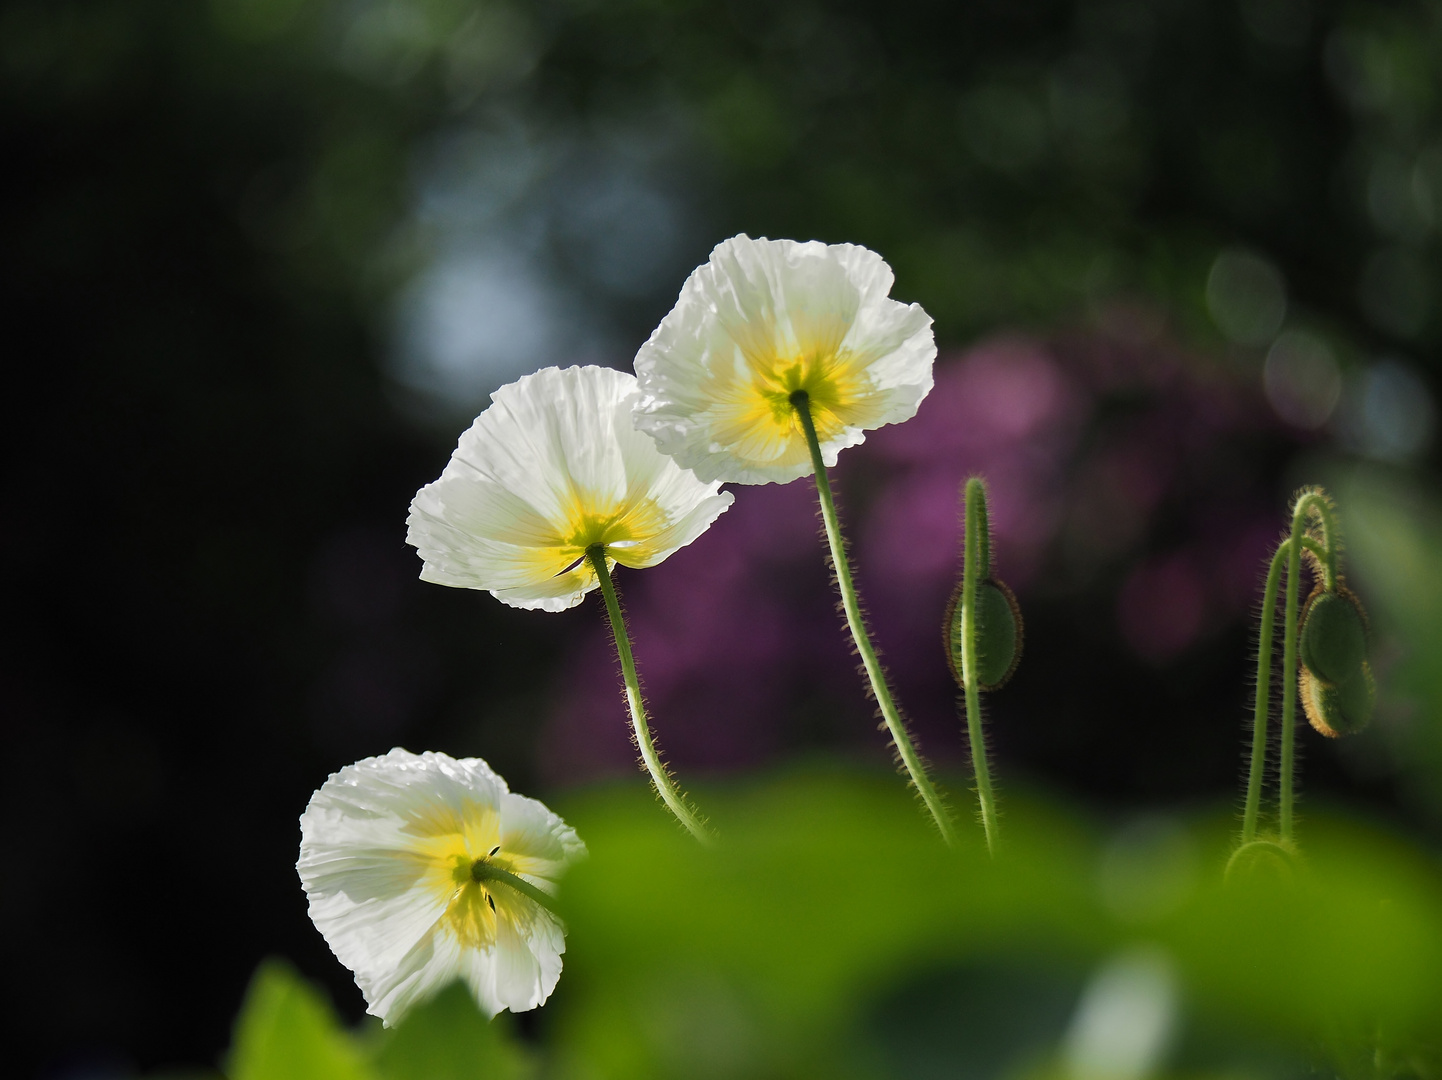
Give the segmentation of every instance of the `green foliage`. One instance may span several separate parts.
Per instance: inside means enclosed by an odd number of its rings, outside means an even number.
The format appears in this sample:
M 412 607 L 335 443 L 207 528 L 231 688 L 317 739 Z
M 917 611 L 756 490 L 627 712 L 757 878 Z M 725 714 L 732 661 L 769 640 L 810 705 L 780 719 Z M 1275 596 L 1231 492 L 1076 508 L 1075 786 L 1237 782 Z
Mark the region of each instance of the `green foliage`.
M 483 1076 L 487 1080 L 519 1080 L 532 1074 L 528 1057 L 514 1041 L 507 1013 L 488 1023 L 463 985 L 457 982 L 428 1002 L 416 1008 L 398 1027 L 381 1032 L 375 1042 L 374 1066 L 379 1080 L 469 1080 Z
M 744 788 L 706 791 L 722 839 L 708 850 L 684 835 L 639 785 L 581 795 L 563 809 L 590 844 L 592 856 L 566 879 L 563 896 L 570 930 L 562 985 L 542 1016 L 540 1048 L 520 1048 L 504 1015 L 488 1025 L 459 984 L 414 1011 L 397 1029 L 343 1030 L 321 995 L 278 962 L 258 972 L 237 1027 L 229 1080 L 437 1080 L 525 1078 L 540 1065 L 557 1077 L 914 1077 L 1064 1072 L 1075 1067 L 1079 1027 L 1096 987 L 1123 972 L 1153 972 L 1145 1008 L 1161 1009 L 1174 1033 L 1155 1066 L 1179 1074 L 1278 1077 L 1329 1068 L 1344 1076 L 1434 1075 L 1442 1060 L 1442 874 L 1431 860 L 1374 828 L 1314 811 L 1303 856 L 1268 839 L 1243 849 L 1227 869 L 1229 819 L 1153 822 L 1116 831 L 1092 827 L 1077 814 L 1013 797 L 1006 840 L 992 859 L 976 833 L 955 852 L 944 847 L 906 794 L 887 776 L 818 771 L 778 775 Z
M 505 1018 L 490 1022 L 478 1010 L 466 988 L 458 982 L 412 1011 L 401 1024 L 392 1029 L 366 1028 L 353 1032 L 343 1027 L 321 991 L 304 980 L 284 961 L 268 960 L 257 970 L 238 1019 L 226 1072 L 229 1080 L 463 1080 L 482 1075 L 488 1080 L 519 1080 L 532 1074 L 528 1057 L 515 1043 Z
M 231 1080 L 373 1080 L 373 1075 L 354 1039 L 340 1027 L 331 1005 L 284 962 L 273 960 L 262 965 L 254 977 L 235 1027 L 234 1041 L 226 1071 Z
M 1347 499 L 1354 507 L 1349 547 L 1358 580 L 1365 588 L 1374 619 L 1373 630 L 1393 658 L 1379 673 L 1384 683 L 1379 710 L 1391 723 L 1379 723 L 1373 728 L 1380 749 L 1398 763 L 1407 800 L 1434 822 L 1442 819 L 1442 573 L 1438 559 L 1438 538 L 1442 536 L 1442 505 L 1436 495 L 1381 469 L 1358 469 L 1343 482 Z
M 982 964 L 1010 973 L 1041 971 L 1062 982 L 1141 942 L 1159 947 L 1178 973 L 1188 1007 L 1185 1028 L 1214 1027 L 1213 1049 L 1261 1032 L 1292 1055 L 1337 1037 L 1337 1017 L 1366 1018 L 1346 1052 L 1365 1044 L 1380 1056 L 1409 1040 L 1428 1047 L 1442 1019 L 1442 879 L 1424 859 L 1377 832 L 1317 815 L 1310 820 L 1308 857 L 1289 875 L 1244 873 L 1224 883 L 1225 820 L 1184 831 L 1194 862 L 1136 857 L 1064 814 L 1012 801 L 1006 842 L 991 861 L 979 843 L 948 857 L 909 801 L 886 780 L 816 774 L 787 776 L 730 796 L 708 793 L 722 838 L 718 851 L 702 851 L 677 834 L 646 799 L 629 793 L 596 797 L 564 811 L 586 836 L 593 855 L 565 884 L 571 931 L 558 1050 L 596 1076 L 888 1075 L 877 1011 L 922 980 L 952 985 Z M 1057 1052 L 1060 1031 L 1031 1052 Z M 949 1016 L 945 1031 L 972 1023 L 964 1016 Z

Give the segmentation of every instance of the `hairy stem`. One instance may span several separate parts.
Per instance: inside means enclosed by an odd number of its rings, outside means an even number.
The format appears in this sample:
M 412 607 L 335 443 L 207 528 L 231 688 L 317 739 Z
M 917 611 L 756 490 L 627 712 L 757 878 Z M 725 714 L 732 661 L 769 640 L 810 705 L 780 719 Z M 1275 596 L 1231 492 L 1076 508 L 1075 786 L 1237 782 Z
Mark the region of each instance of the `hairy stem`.
M 881 664 L 869 636 L 852 576 L 833 496 L 806 393 L 798 390 L 790 399 L 805 433 L 814 469 L 816 488 L 846 620 L 887 728 L 913 783 L 947 844 L 954 847 L 956 840 L 952 822 L 927 774 L 889 689 Z
M 1309 536 L 1302 543 L 1317 556 L 1323 572 L 1323 587 L 1329 591 L 1335 591 L 1337 584 L 1337 569 L 1339 538 L 1335 516 L 1330 502 L 1320 489 L 1305 490 L 1298 498 L 1294 510 L 1293 535 L 1297 535 L 1297 522 L 1301 520 L 1303 531 L 1309 514 L 1315 513 L 1322 524 L 1323 540 L 1320 551 Z
M 978 675 L 976 597 L 979 581 L 990 573 L 984 484 L 979 478 L 973 478 L 967 481 L 965 492 L 965 528 L 962 594 L 962 668 L 968 733 L 982 820 L 989 852 L 994 853 L 999 830 L 982 726 Z
M 1300 494 L 1295 503 L 1290 537 L 1287 546 L 1289 550 L 1284 618 L 1283 684 L 1279 773 L 1279 833 L 1283 842 L 1292 840 L 1294 824 L 1294 806 L 1295 710 L 1298 687 L 1298 602 L 1301 553 L 1304 545 L 1309 515 L 1315 512 L 1321 521 L 1324 532 L 1322 568 L 1325 588 L 1336 589 L 1336 526 L 1327 497 L 1319 490 L 1313 489 Z
M 1264 590 L 1258 646 L 1257 670 L 1252 742 L 1242 834 L 1243 844 L 1254 840 L 1256 835 L 1267 747 L 1267 732 L 1270 707 L 1270 677 L 1273 654 L 1273 637 L 1277 596 L 1283 560 L 1291 551 L 1290 541 L 1284 541 L 1278 548 L 1271 562 Z
M 712 836 L 697 814 L 678 790 L 652 739 L 629 637 L 602 546 L 598 545 L 587 550 L 586 555 L 597 576 L 608 613 L 618 656 L 621 663 L 627 698 L 636 740 L 644 765 L 664 803 L 693 836 L 704 843 L 710 843 Z

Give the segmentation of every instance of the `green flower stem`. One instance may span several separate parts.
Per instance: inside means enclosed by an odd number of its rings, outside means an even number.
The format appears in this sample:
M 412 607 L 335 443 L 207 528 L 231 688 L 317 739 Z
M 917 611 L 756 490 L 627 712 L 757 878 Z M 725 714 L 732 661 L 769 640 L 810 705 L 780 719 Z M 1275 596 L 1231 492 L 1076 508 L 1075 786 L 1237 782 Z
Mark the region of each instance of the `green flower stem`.
M 606 606 L 622 671 L 636 741 L 644 763 L 660 796 L 665 804 L 695 838 L 708 844 L 713 837 L 695 811 L 677 789 L 653 742 L 627 629 L 606 561 L 604 548 L 598 545 L 587 549 L 586 556 L 597 576 Z
M 1322 565 L 1325 588 L 1334 589 L 1336 585 L 1336 526 L 1327 498 L 1314 488 L 1301 494 L 1295 504 L 1290 538 L 1286 545 L 1289 550 L 1284 622 L 1283 684 L 1279 773 L 1279 833 L 1283 842 L 1291 842 L 1294 825 L 1294 804 L 1295 712 L 1297 692 L 1298 604 L 1301 551 L 1309 538 L 1306 534 L 1309 515 L 1315 511 L 1322 522 L 1324 533 Z
M 962 597 L 962 664 L 968 733 L 982 820 L 989 852 L 994 854 L 997 840 L 998 824 L 982 725 L 978 674 L 976 607 L 976 594 L 979 581 L 990 573 L 984 484 L 979 478 L 971 478 L 967 483 L 965 493 L 965 528 Z
M 1323 570 L 1324 588 L 1329 591 L 1335 591 L 1337 583 L 1338 533 L 1334 512 L 1328 498 L 1319 490 L 1314 489 L 1303 494 L 1298 500 L 1294 513 L 1294 534 L 1298 517 L 1305 520 L 1308 513 L 1315 512 L 1322 523 L 1324 536 L 1321 552 L 1317 552 L 1309 536 L 1303 544 L 1317 554 Z
M 483 860 L 479 860 L 473 864 L 471 874 L 473 880 L 479 883 L 498 882 L 527 897 L 552 914 L 559 916 L 556 906 L 555 898 L 519 876 Z
M 1337 582 L 1337 527 L 1330 503 L 1318 488 L 1303 491 L 1295 501 L 1290 535 L 1279 546 L 1271 561 L 1265 586 L 1258 646 L 1258 661 L 1252 744 L 1242 832 L 1243 844 L 1256 840 L 1263 776 L 1266 758 L 1275 612 L 1281 572 L 1285 559 L 1287 572 L 1284 621 L 1283 684 L 1278 796 L 1279 830 L 1282 841 L 1291 842 L 1294 823 L 1295 712 L 1297 691 L 1298 603 L 1301 552 L 1308 551 L 1316 558 L 1326 590 L 1335 590 Z M 1306 533 L 1311 514 L 1320 520 L 1324 536 L 1321 542 Z
M 953 825 L 911 741 L 904 722 L 890 692 L 881 664 L 869 636 L 852 576 L 831 487 L 805 391 L 796 391 L 790 398 L 806 437 L 814 469 L 816 487 L 837 581 L 848 626 L 859 653 L 886 726 L 912 782 L 948 845 L 953 847 L 957 844 Z
M 1270 707 L 1270 676 L 1273 653 L 1273 637 L 1277 596 L 1283 560 L 1292 550 L 1290 541 L 1284 541 L 1278 548 L 1271 562 L 1264 589 L 1259 636 L 1253 733 L 1242 836 L 1243 843 L 1252 842 L 1256 835 L 1267 746 L 1267 732 Z
M 1319 565 L 1324 566 L 1324 582 L 1326 578 L 1326 569 L 1329 552 L 1326 546 L 1312 538 L 1303 536 L 1302 543 L 1303 549 L 1312 553 L 1318 561 Z M 1335 571 L 1333 571 L 1333 584 L 1335 581 Z

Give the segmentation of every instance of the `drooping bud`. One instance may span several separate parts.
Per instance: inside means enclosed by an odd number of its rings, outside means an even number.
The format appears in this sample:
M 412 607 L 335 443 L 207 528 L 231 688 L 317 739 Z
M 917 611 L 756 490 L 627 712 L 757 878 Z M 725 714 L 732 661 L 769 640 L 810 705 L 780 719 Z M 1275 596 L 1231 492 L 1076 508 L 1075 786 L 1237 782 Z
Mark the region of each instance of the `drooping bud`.
M 1367 652 L 1367 623 L 1365 614 L 1358 599 L 1343 585 L 1333 592 L 1314 590 L 1303 611 L 1299 643 L 1299 654 L 1303 665 L 1324 682 L 1331 684 L 1342 684 L 1353 678 L 1365 663 Z
M 1303 708 L 1312 727 L 1325 737 L 1334 738 L 1360 732 L 1369 725 L 1375 702 L 1375 682 L 1368 664 L 1364 660 L 1357 672 L 1341 683 L 1331 684 L 1324 682 L 1305 666 L 1300 670 L 1300 694 Z
M 1302 706 L 1312 726 L 1322 735 L 1333 738 L 1362 731 L 1370 721 L 1375 701 L 1375 683 L 1367 659 L 1367 617 L 1358 598 L 1340 583 L 1334 591 L 1314 590 L 1304 609 L 1298 642 L 1300 691 Z
M 978 689 L 988 691 L 999 689 L 1011 678 L 1020 661 L 1024 637 L 1024 626 L 1019 606 L 1011 589 L 999 580 L 988 578 L 976 584 L 976 616 Z M 945 623 L 948 665 L 958 686 L 965 688 L 963 659 L 962 610 L 963 585 L 958 585 L 950 602 Z

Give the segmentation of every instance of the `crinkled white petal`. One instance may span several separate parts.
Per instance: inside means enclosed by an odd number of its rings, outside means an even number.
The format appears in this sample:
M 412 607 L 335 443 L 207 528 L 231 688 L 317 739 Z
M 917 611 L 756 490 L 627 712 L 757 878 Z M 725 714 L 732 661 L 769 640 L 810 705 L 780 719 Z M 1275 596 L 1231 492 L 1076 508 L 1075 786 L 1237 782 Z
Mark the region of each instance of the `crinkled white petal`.
M 533 906 L 534 917 L 520 920 L 497 919 L 497 943 L 488 951 L 470 950 L 460 958 L 460 973 L 480 1006 L 492 1015 L 506 1008 L 514 1012 L 526 1011 L 544 1003 L 553 991 L 561 975 L 564 933 L 556 918 Z
M 882 258 L 861 246 L 751 239 L 743 234 L 717 245 L 708 262 L 689 275 L 677 303 L 636 356 L 635 366 L 643 396 L 636 403 L 635 423 L 669 456 L 704 480 L 747 483 L 786 482 L 814 471 L 800 426 L 759 422 L 757 386 L 803 359 L 834 366 L 836 377 L 822 381 L 838 391 L 835 411 L 824 415 L 817 397 L 818 432 L 824 463 L 834 466 L 839 450 L 863 442 L 865 430 L 909 419 L 930 390 L 936 349 L 929 316 L 916 304 L 906 305 L 888 298 L 894 275 Z
M 389 1023 L 411 1006 L 458 977 L 464 978 L 485 1010 L 534 1008 L 546 999 L 559 977 L 565 935 L 555 916 L 501 883 L 494 888 L 494 939 L 480 944 L 463 941 L 447 912 L 459 887 L 452 876 L 455 867 L 496 852 L 497 862 L 549 893 L 566 866 L 586 852 L 575 832 L 540 802 L 513 794 L 484 761 L 396 749 L 339 770 L 315 794 L 301 819 L 302 842 L 297 867 L 309 901 L 311 917 L 341 962 L 353 971 L 371 1012 Z
M 630 566 L 652 566 L 695 539 L 733 500 L 717 483 L 705 483 L 656 450 L 654 442 L 634 429 L 631 416 L 637 389 L 634 375 L 605 368 L 590 366 L 541 370 L 495 391 L 491 406 L 467 430 L 439 479 L 419 491 L 411 504 L 407 539 L 424 558 L 423 579 L 451 586 L 484 589 L 512 606 L 557 611 L 576 605 L 598 582 L 583 556 L 590 544 L 605 543 L 609 558 Z
M 538 800 L 508 792 L 501 798 L 501 845 L 510 857 L 513 870 L 539 887 L 550 891 L 550 883 L 571 863 L 584 854 L 585 847 L 571 827 Z

